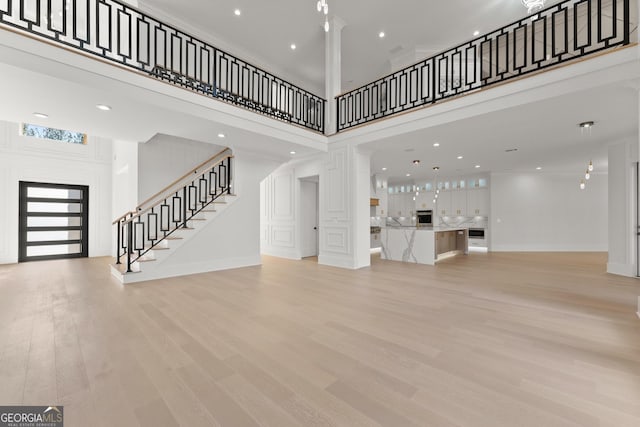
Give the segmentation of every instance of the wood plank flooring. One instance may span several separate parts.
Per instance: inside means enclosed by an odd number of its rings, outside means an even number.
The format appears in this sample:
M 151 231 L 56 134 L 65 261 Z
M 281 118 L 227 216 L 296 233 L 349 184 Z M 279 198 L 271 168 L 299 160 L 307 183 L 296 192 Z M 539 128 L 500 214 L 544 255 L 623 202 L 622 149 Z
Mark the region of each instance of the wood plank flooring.
M 122 286 L 109 275 L 107 258 L 43 262 L 0 266 L 0 405 L 65 405 L 66 426 L 318 426 L 551 427 L 640 426 L 640 322 L 635 313 L 640 281 L 605 274 L 606 254 L 473 254 L 447 260 L 434 267 L 383 261 L 374 256 L 371 268 L 355 271 L 320 266 L 309 260 L 298 262 L 265 257 L 263 266 Z

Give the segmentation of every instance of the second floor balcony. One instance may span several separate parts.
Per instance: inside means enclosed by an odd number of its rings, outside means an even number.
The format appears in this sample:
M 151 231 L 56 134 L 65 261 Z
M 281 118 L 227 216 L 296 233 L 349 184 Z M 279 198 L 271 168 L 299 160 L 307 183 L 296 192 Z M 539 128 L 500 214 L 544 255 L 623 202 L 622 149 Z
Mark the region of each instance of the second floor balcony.
M 336 121 L 338 132 L 489 88 L 493 86 L 618 49 L 634 43 L 637 18 L 636 3 L 629 0 L 563 0 L 512 23 L 463 43 L 343 94 L 329 101 L 181 30 L 117 0 L 0 0 L 0 27 L 28 35 L 97 58 L 151 77 L 257 113 L 319 133 L 324 133 L 327 121 Z M 327 117 L 327 102 L 337 103 L 337 117 Z

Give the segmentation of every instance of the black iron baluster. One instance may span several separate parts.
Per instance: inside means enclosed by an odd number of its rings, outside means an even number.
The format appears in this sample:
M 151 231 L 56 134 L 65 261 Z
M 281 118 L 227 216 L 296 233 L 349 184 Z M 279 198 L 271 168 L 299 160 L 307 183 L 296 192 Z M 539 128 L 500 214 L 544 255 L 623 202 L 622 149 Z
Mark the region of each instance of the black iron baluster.
M 127 271 L 128 273 L 132 272 L 131 265 L 132 265 L 131 256 L 133 249 L 133 220 L 128 221 L 128 228 L 127 235 L 128 241 L 126 250 L 127 252 Z
M 122 221 L 124 220 L 119 220 L 117 224 L 117 240 L 116 249 L 117 259 L 116 264 L 120 265 L 121 263 L 121 256 L 120 252 L 121 240 L 121 233 Z
M 182 211 L 183 227 L 183 228 L 187 228 L 187 202 L 188 204 L 187 198 L 188 190 L 187 192 L 187 187 L 186 185 L 183 189 Z

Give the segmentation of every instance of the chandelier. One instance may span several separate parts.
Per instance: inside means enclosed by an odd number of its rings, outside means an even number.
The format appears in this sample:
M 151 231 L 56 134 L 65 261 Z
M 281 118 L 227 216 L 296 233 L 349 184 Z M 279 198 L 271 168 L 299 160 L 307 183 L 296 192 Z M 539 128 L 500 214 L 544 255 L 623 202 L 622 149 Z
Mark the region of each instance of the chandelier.
M 328 4 L 326 0 L 318 0 L 317 5 L 317 11 L 323 13 L 325 16 L 324 30 L 327 32 L 329 31 L 328 12 Z
M 528 13 L 531 13 L 537 10 L 539 10 L 543 8 L 545 3 L 545 0 L 522 0 L 523 5 L 528 8 Z

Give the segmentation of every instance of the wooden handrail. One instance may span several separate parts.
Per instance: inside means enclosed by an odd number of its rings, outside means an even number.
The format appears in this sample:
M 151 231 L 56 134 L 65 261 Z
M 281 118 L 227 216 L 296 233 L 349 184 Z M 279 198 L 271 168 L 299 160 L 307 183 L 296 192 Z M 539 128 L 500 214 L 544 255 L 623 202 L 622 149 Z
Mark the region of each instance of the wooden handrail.
M 226 151 L 230 151 L 230 149 L 226 148 L 215 155 L 204 162 L 195 167 L 191 170 L 161 190 L 156 193 L 140 204 L 136 207 L 136 211 L 140 210 L 148 203 L 159 195 L 163 194 L 186 178 L 198 172 L 198 169 L 202 168 L 215 159 L 220 156 Z
M 130 211 L 126 213 L 119 217 L 111 223 L 114 225 L 118 223 L 122 220 L 126 218 L 128 215 L 132 215 L 136 213 L 136 211 Z
M 149 199 L 139 206 L 137 212 L 134 212 L 132 216 L 124 221 L 123 224 L 129 223 L 152 209 L 160 202 L 167 198 L 173 191 L 166 191 L 176 186 L 187 178 L 192 176 L 192 173 L 198 173 L 198 169 L 207 166 L 207 168 L 215 167 L 217 165 L 221 163 L 225 160 L 234 157 L 233 155 L 229 154 L 218 159 L 215 163 L 211 163 L 212 160 L 220 156 L 220 153 L 192 170 L 191 174 L 188 174 L 176 181 L 169 186 L 162 192 L 157 193 L 154 197 L 161 194 L 163 196 L 158 198 L 152 203 L 148 203 L 152 198 Z M 142 209 L 143 204 L 149 204 L 149 207 Z M 225 151 L 224 149 L 221 153 Z
M 165 197 L 158 199 L 158 196 L 164 195 L 187 178 L 193 176 L 193 174 L 197 174 L 197 171 L 213 162 L 228 151 L 231 152 L 230 148 L 225 148 L 210 158 L 195 167 L 188 172 L 165 187 L 138 205 L 135 209 L 124 214 L 113 222 L 114 225 L 125 219 L 128 215 L 132 215 L 132 219 L 139 216 L 150 209 L 149 208 L 145 209 L 143 207 L 153 200 L 159 201 L 164 199 Z M 217 160 L 216 165 L 227 158 L 234 157 L 230 154 L 221 159 Z

